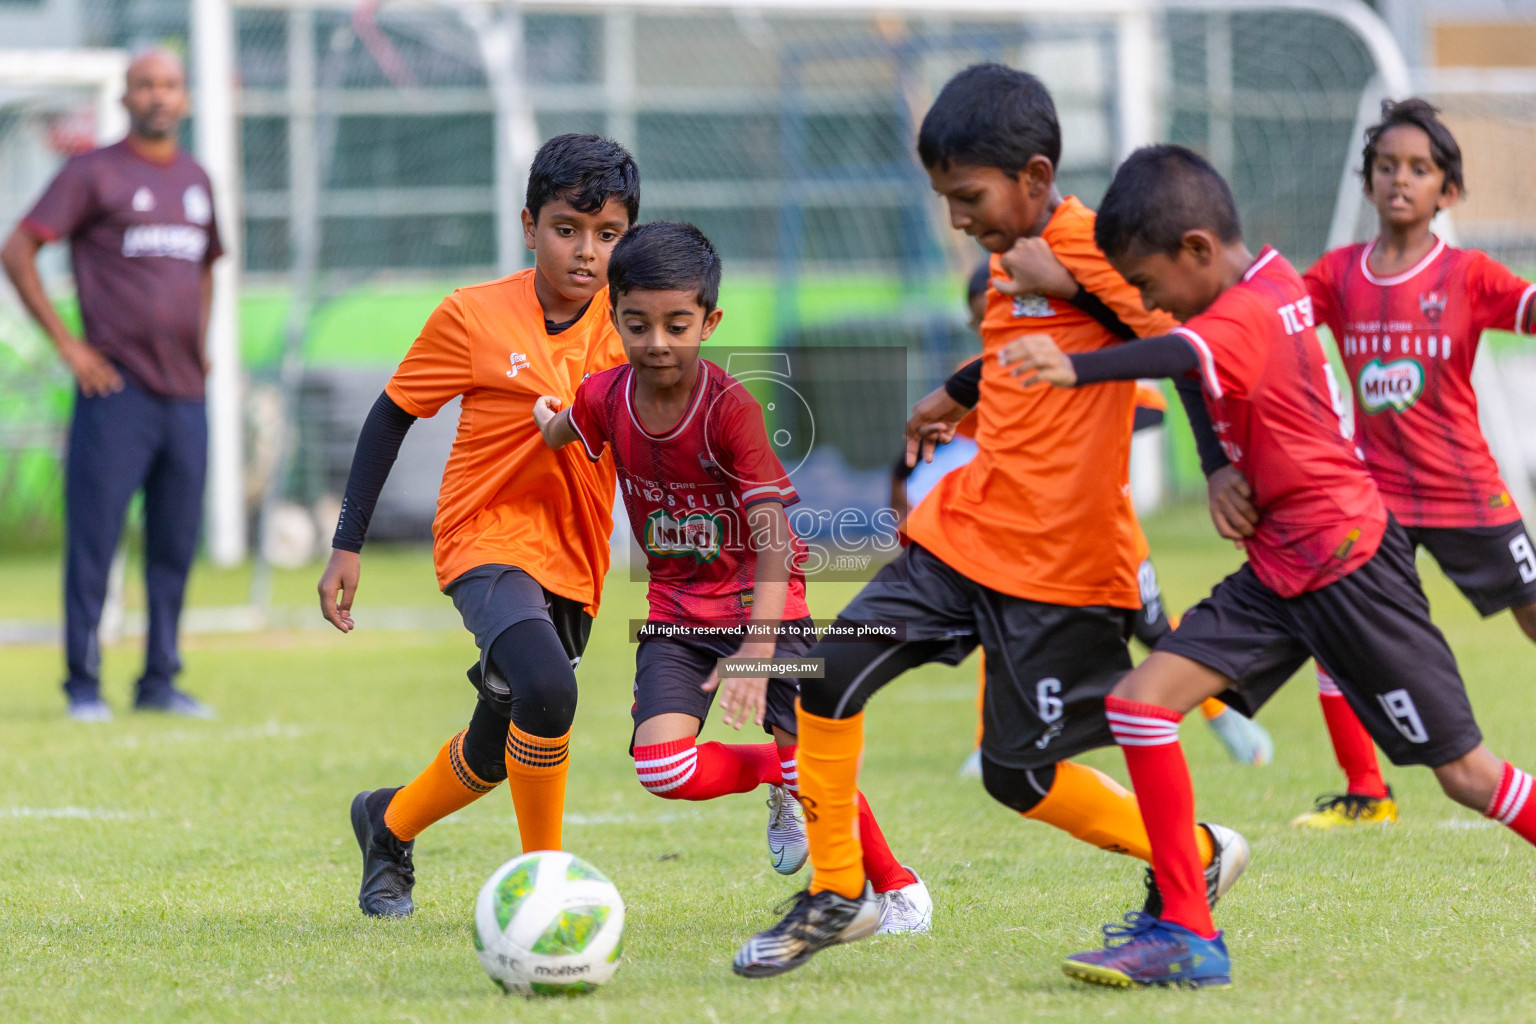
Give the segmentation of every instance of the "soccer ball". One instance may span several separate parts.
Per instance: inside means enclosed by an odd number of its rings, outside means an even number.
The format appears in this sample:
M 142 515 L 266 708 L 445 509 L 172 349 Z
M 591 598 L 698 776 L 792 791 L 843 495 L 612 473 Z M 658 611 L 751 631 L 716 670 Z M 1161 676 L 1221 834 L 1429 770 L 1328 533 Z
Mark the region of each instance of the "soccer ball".
M 483 885 L 476 900 L 473 928 L 474 944 L 485 971 L 503 990 L 528 995 L 574 994 L 590 991 L 612 978 L 620 955 L 625 912 L 623 901 L 613 883 L 594 867 L 566 852 L 545 851 L 525 854 L 503 864 Z

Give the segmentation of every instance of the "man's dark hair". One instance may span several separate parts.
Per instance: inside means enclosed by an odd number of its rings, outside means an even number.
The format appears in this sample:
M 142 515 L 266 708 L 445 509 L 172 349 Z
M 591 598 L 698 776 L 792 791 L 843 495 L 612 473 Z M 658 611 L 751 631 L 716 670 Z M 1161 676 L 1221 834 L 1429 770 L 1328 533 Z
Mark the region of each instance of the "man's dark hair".
M 1368 189 L 1370 187 L 1371 175 L 1381 137 L 1392 128 L 1400 126 L 1417 127 L 1429 137 L 1431 155 L 1436 166 L 1444 172 L 1442 191 L 1454 185 L 1460 191 L 1465 192 L 1461 150 L 1450 129 L 1440 120 L 1439 109 L 1428 101 L 1417 96 L 1400 101 L 1384 100 L 1381 107 L 1381 121 L 1366 129 L 1361 172 Z
M 540 147 L 530 168 L 525 204 L 536 223 L 542 207 L 555 200 L 563 200 L 580 213 L 596 213 L 609 199 L 617 199 L 625 205 L 631 225 L 639 218 L 640 176 L 636 162 L 629 152 L 617 143 L 593 134 L 564 134 L 550 139 Z
M 953 77 L 943 88 L 922 121 L 916 148 L 924 167 L 945 170 L 953 163 L 996 168 L 1016 177 L 1032 157 L 1043 154 L 1055 168 L 1061 154 L 1061 134 L 1052 97 L 1042 82 L 1031 74 L 996 63 L 973 64 Z
M 1100 250 L 1112 260 L 1134 250 L 1172 254 L 1180 249 L 1185 232 L 1200 229 L 1210 230 L 1224 244 L 1241 240 L 1241 227 L 1232 194 L 1226 182 L 1208 161 L 1185 147 L 1167 144 L 1139 148 L 1120 165 L 1098 209 L 1093 237 Z
M 973 269 L 967 283 L 967 303 L 988 290 L 991 277 L 990 260 L 984 260 Z
M 691 224 L 675 222 L 653 222 L 631 229 L 615 246 L 609 259 L 608 274 L 611 303 L 616 307 L 620 295 L 636 290 L 655 291 L 692 290 L 707 315 L 716 308 L 722 272 L 721 260 L 715 248 L 701 231 Z

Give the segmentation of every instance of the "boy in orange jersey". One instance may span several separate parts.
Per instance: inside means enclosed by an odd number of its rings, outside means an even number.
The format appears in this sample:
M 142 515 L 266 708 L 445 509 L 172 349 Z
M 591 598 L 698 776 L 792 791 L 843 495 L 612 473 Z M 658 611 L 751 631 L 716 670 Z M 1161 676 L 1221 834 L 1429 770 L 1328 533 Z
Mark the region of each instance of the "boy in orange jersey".
M 851 634 L 862 621 L 896 626 L 900 638 L 818 643 L 807 656 L 824 659 L 824 677 L 800 680 L 798 771 L 814 876 L 781 922 L 744 943 L 732 966 L 741 976 L 764 977 L 791 971 L 823 948 L 867 934 L 875 898 L 864 874 L 856 818 L 864 704 L 873 693 L 910 668 L 933 661 L 955 665 L 979 644 L 987 657 L 982 773 L 987 792 L 1015 812 L 1053 825 L 1089 843 L 1150 861 L 1150 846 L 1135 798 L 1106 775 L 1066 759 L 1114 740 L 1104 714 L 1104 697 L 1132 667 L 1126 642 L 1140 598 L 1128 471 L 1135 383 L 1072 393 L 1020 389 L 996 359 L 1013 337 L 1044 330 L 1068 351 L 1094 351 L 1120 342 L 1087 309 L 1105 304 L 1138 333 L 1152 333 L 1173 323 L 1151 315 L 1093 244 L 1093 212 L 1054 188 L 1061 137 L 1051 96 L 1035 77 L 994 63 L 967 68 L 946 85 L 923 121 L 917 147 L 933 187 L 948 203 L 951 221 L 993 253 L 993 279 L 1007 277 L 1007 254 L 1018 239 L 1041 235 L 1086 289 L 1070 303 L 991 288 L 983 324 L 984 368 L 976 393 L 958 398 L 942 388 L 923 400 L 908 427 L 910 453 L 948 434 L 973 405 L 978 413 L 976 458 L 941 481 L 905 524 L 911 545 L 880 571 L 838 618 Z M 1212 902 L 1231 885 L 1247 863 L 1247 843 L 1229 828 L 1196 825 L 1189 842 L 1200 847 Z
M 503 279 L 456 290 L 432 314 L 368 417 L 360 436 L 333 544 L 333 554 L 318 585 L 323 616 L 344 633 L 354 628 L 351 608 L 358 585 L 360 550 L 374 505 L 409 424 L 462 395 L 459 429 L 444 474 L 433 528 L 435 575 L 474 635 L 481 656 L 469 674 L 480 694 L 470 722 L 409 785 L 358 793 L 350 817 L 365 862 L 358 906 L 370 916 L 402 916 L 413 912 L 413 840 L 423 829 L 509 780 L 523 851 L 560 848 L 569 733 L 578 697 L 574 672 L 587 642 L 608 564 L 615 477 L 612 459 L 589 461 L 576 451 L 550 451 L 530 417 L 535 399 L 549 393 L 568 401 L 584 377 L 624 362 L 623 348 L 608 316 L 607 263 L 613 247 L 639 216 L 639 172 L 624 148 L 596 136 L 571 134 L 552 138 L 537 153 L 530 172 L 523 226 L 536 266 Z

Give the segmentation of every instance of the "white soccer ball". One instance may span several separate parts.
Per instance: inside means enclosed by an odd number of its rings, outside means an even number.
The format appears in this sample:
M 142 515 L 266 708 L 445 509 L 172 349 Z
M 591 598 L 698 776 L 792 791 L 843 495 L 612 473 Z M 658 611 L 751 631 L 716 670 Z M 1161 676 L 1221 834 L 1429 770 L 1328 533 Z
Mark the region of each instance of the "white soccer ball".
M 488 976 L 506 991 L 529 995 L 573 994 L 590 991 L 612 978 L 621 951 L 625 906 L 614 884 L 595 868 L 569 853 L 554 851 L 527 853 L 503 864 L 484 884 L 476 900 L 473 932 L 475 948 Z

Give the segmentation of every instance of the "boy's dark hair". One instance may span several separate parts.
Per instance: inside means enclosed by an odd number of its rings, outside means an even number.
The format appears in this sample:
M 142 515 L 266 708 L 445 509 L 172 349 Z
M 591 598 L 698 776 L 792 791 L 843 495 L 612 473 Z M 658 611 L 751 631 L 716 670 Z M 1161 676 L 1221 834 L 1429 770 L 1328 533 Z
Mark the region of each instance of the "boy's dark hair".
M 945 170 L 953 163 L 996 168 L 1016 177 L 1034 155 L 1044 155 L 1055 168 L 1061 154 L 1061 134 L 1052 97 L 1042 82 L 1031 74 L 996 63 L 973 64 L 953 77 L 943 88 L 922 121 L 916 148 L 924 167 Z
M 1465 193 L 1461 150 L 1450 129 L 1439 119 L 1439 109 L 1428 101 L 1417 96 L 1400 101 L 1382 100 L 1380 121 L 1366 129 L 1361 170 L 1366 186 L 1370 187 L 1372 169 L 1381 137 L 1392 128 L 1400 126 L 1417 127 L 1429 137 L 1431 155 L 1437 167 L 1444 172 L 1443 191 L 1453 185 Z
M 620 295 L 637 290 L 655 291 L 692 290 L 706 315 L 716 309 L 722 272 L 721 260 L 715 248 L 701 231 L 691 224 L 676 222 L 653 222 L 631 229 L 615 246 L 610 257 L 608 271 L 611 304 L 616 307 Z
M 983 260 L 972 272 L 967 283 L 967 303 L 988 290 L 991 276 L 989 260 Z
M 1241 240 L 1241 228 L 1232 194 L 1226 182 L 1210 163 L 1193 151 L 1178 145 L 1164 144 L 1137 149 L 1120 165 L 1098 209 L 1094 232 L 1095 243 L 1108 258 L 1117 258 L 1135 249 L 1148 252 L 1177 253 L 1186 232 L 1198 229 L 1210 230 L 1224 243 Z
M 636 162 L 629 152 L 617 143 L 593 134 L 563 134 L 550 139 L 540 147 L 530 168 L 525 204 L 536 223 L 541 207 L 561 198 L 580 213 L 596 213 L 609 199 L 617 199 L 625 205 L 631 225 L 639 218 L 640 176 Z

